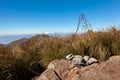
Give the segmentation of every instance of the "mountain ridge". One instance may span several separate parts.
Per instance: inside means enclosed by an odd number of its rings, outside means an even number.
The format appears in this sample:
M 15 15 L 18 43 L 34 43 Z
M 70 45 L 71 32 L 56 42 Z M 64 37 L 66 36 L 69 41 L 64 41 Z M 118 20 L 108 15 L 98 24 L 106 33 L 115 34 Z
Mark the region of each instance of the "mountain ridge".
M 31 34 L 10 34 L 0 35 L 0 44 L 8 44 L 14 41 L 24 38 L 28 38 L 32 37 L 36 35 L 40 35 L 43 34 L 51 36 L 57 36 L 55 35 L 64 36 L 70 34 L 68 33 L 35 33 Z

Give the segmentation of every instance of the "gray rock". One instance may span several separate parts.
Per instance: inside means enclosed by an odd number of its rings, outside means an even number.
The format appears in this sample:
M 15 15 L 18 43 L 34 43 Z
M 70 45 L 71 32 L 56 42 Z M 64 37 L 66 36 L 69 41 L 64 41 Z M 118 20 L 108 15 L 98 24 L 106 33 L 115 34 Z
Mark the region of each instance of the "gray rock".
M 94 63 L 98 63 L 98 60 L 92 57 L 93 58 L 88 59 L 87 63 L 85 64 L 90 65 Z
M 79 55 L 76 55 L 70 54 L 66 56 L 66 59 L 70 61 L 71 61 L 72 65 L 75 66 L 79 67 L 84 66 L 90 65 L 94 63 L 98 63 L 98 60 L 92 57 L 90 58 L 89 56 L 85 56 L 83 57 Z
M 82 60 L 83 60 L 82 56 L 78 55 L 76 55 L 70 54 L 66 56 L 66 60 L 67 58 L 70 62 L 71 60 L 72 65 L 75 66 L 79 67 L 83 64 Z
M 78 67 L 79 67 L 83 64 L 82 61 L 83 60 L 82 56 L 78 55 L 75 55 L 73 59 L 71 60 L 72 64 Z
M 74 57 L 74 55 L 72 54 L 70 54 L 66 56 L 67 61 L 68 60 L 72 60 Z
M 88 61 L 90 57 L 88 56 L 84 56 L 83 58 L 86 63 Z

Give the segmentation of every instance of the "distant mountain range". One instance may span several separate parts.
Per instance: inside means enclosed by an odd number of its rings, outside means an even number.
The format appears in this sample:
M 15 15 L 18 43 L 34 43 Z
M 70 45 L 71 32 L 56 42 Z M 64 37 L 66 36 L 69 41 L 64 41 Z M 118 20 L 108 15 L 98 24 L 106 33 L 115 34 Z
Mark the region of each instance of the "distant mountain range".
M 35 35 L 36 34 L 13 34 L 9 35 L 0 35 L 0 44 L 7 44 L 13 41 L 18 40 L 24 38 L 29 38 Z
M 39 34 L 9 34 L 11 35 L 7 34 L 9 35 L 0 35 L 0 44 L 7 44 L 13 41 L 14 41 L 24 38 L 29 38 L 33 36 L 37 35 Z M 64 36 L 70 34 L 68 33 L 44 33 L 50 36 L 56 36 L 54 35 Z

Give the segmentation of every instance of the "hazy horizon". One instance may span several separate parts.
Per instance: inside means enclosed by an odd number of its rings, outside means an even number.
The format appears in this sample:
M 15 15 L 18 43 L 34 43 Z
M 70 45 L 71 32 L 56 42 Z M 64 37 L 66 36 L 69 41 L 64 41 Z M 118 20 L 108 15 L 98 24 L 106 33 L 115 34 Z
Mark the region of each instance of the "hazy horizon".
M 72 33 L 32 33 L 34 34 L 30 33 L 31 34 L 27 33 L 29 34 L 12 34 L 0 35 L 0 44 L 9 44 L 9 43 L 20 39 L 34 37 L 32 36 L 38 35 L 42 35 L 43 34 L 51 36 L 57 36 L 55 35 L 64 36 L 71 34 Z

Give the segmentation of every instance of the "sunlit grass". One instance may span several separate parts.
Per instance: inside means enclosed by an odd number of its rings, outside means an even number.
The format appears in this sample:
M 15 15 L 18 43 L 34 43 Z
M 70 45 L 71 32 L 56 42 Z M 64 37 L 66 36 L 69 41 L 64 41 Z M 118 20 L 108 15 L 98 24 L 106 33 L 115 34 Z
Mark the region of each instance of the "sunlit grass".
M 111 56 L 116 55 L 120 55 L 120 30 L 115 28 L 116 27 L 110 27 L 112 28 L 102 31 L 95 32 L 91 30 L 84 34 L 78 34 L 74 36 L 73 35 L 73 34 L 63 37 L 59 36 L 50 37 L 45 35 L 40 35 L 42 36 L 37 35 L 36 37 L 31 37 L 33 38 L 28 39 L 26 43 L 24 43 L 17 48 L 14 49 L 14 53 L 9 47 L 4 46 L 0 47 L 0 80 L 29 80 L 33 77 L 40 74 L 47 66 L 52 60 L 57 59 L 66 58 L 64 57 L 68 54 L 78 54 L 83 56 L 85 55 L 92 56 L 96 58 L 101 61 L 103 61 L 107 59 Z M 17 55 L 18 53 L 19 55 L 19 56 Z

